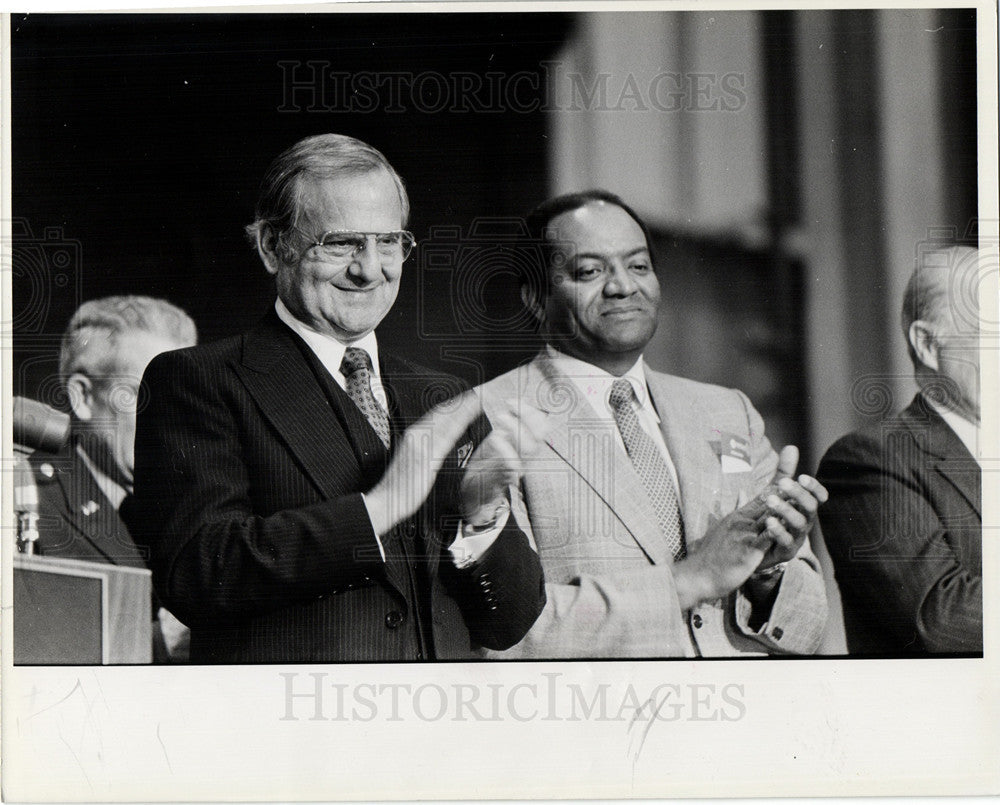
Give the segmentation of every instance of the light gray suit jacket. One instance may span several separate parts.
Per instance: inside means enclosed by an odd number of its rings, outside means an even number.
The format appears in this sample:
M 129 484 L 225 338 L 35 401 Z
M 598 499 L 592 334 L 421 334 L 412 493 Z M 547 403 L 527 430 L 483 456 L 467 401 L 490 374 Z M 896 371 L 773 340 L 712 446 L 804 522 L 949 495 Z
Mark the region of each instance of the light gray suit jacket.
M 751 603 L 740 591 L 685 612 L 680 607 L 671 571 L 672 559 L 656 524 L 656 516 L 629 459 L 618 440 L 614 422 L 602 421 L 571 381 L 542 353 L 531 362 L 485 384 L 483 397 L 488 417 L 512 405 L 536 408 L 547 413 L 546 447 L 531 459 L 512 502 L 513 516 L 538 549 L 546 578 L 547 606 L 526 637 L 511 650 L 484 653 L 498 659 L 533 658 L 665 657 L 814 652 L 822 639 L 828 607 L 818 562 L 806 543 L 785 571 L 768 620 L 759 631 L 750 630 Z M 646 370 L 646 379 L 679 480 L 682 516 L 688 545 L 702 537 L 711 524 L 746 503 L 770 484 L 778 458 L 764 434 L 763 420 L 743 393 Z M 729 433 L 746 440 L 750 448 L 750 463 L 724 471 L 720 442 Z

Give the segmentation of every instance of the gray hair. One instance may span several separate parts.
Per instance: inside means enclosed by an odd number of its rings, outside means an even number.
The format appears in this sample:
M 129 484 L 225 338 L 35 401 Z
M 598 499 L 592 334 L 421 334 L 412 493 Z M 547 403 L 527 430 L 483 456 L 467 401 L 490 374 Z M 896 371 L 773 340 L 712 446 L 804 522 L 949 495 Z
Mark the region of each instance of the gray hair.
M 134 333 L 148 333 L 160 336 L 182 347 L 194 345 L 197 341 L 196 326 L 188 314 L 178 307 L 164 300 L 143 296 L 128 295 L 107 297 L 86 302 L 79 307 L 71 318 L 62 339 L 59 362 L 60 373 L 63 379 L 78 371 L 91 377 L 112 375 L 120 371 L 120 351 L 122 338 Z
M 300 211 L 301 177 L 330 178 L 339 174 L 356 175 L 384 169 L 392 179 L 396 187 L 402 211 L 402 227 L 406 226 L 409 216 L 409 199 L 402 179 L 381 152 L 360 140 L 344 135 L 329 133 L 304 138 L 279 155 L 271 164 L 262 181 L 255 211 L 255 221 L 246 227 L 246 233 L 254 244 L 267 235 L 279 238 L 296 224 Z

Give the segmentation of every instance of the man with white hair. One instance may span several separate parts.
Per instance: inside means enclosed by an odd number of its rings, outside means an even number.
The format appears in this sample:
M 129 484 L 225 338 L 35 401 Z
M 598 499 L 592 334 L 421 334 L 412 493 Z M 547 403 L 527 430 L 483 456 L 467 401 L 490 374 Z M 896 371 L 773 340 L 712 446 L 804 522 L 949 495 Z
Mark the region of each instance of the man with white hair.
M 463 389 L 458 379 L 423 368 L 381 349 L 375 330 L 394 304 L 415 237 L 405 229 L 410 208 L 403 181 L 382 153 L 363 141 L 332 133 L 304 138 L 277 157 L 264 177 L 254 223 L 247 227 L 266 271 L 274 277 L 276 293 L 265 316 L 246 334 L 159 357 L 147 369 L 148 401 L 138 417 L 135 492 L 126 504 L 125 519 L 149 548 L 155 589 L 191 630 L 191 659 L 198 662 L 399 661 L 463 658 L 477 646 L 503 649 L 523 637 L 545 602 L 539 559 L 508 513 L 508 464 L 485 457 L 499 437 L 489 433 L 474 396 L 466 394 L 447 406 L 433 406 Z M 457 486 L 462 466 L 483 483 Z
M 817 474 L 831 495 L 819 517 L 841 590 L 848 647 L 851 654 L 904 655 L 983 652 L 981 481 L 978 445 L 980 416 L 978 302 L 976 295 L 983 252 L 962 245 L 924 253 L 904 292 L 902 327 L 920 391 L 906 409 L 868 429 L 845 436 L 828 449 Z
M 84 302 L 72 316 L 62 339 L 59 364 L 61 383 L 71 410 L 71 439 L 58 454 L 37 451 L 28 458 L 39 499 L 39 536 L 34 548 L 39 554 L 132 567 L 146 568 L 146 554 L 137 546 L 118 513 L 123 500 L 132 489 L 136 409 L 141 398 L 140 381 L 147 364 L 159 353 L 194 345 L 197 340 L 196 325 L 183 310 L 163 300 L 142 296 L 115 296 Z M 166 660 L 168 647 L 182 654 L 187 630 L 165 610 L 154 610 L 160 622 L 154 630 L 154 659 Z

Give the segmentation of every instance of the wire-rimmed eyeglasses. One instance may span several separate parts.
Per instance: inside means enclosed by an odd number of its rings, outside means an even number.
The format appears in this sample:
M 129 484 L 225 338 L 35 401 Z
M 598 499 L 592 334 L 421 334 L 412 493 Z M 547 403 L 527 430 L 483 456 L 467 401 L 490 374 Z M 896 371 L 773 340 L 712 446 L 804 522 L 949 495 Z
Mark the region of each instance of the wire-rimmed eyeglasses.
M 405 230 L 385 232 L 367 232 L 340 230 L 327 231 L 318 237 L 313 236 L 296 227 L 291 227 L 312 240 L 308 247 L 318 249 L 326 258 L 336 261 L 346 261 L 352 259 L 368 247 L 369 242 L 373 242 L 376 251 L 381 258 L 390 259 L 406 260 L 416 244 L 415 236 L 410 232 Z

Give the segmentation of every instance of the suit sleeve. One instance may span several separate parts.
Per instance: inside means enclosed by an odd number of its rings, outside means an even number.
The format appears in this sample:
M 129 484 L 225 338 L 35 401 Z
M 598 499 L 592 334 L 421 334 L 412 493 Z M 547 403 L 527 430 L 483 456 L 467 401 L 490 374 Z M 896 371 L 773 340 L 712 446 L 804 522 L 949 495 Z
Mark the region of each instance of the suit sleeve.
M 544 607 L 531 628 L 520 642 L 499 654 L 485 653 L 495 659 L 638 657 L 684 656 L 690 653 L 686 619 L 682 613 L 669 566 L 652 566 L 597 574 L 580 574 L 571 583 L 561 584 L 548 582 L 544 584 Z M 523 493 L 519 486 L 512 494 L 512 517 L 534 548 L 535 542 Z
M 384 572 L 375 536 L 360 494 L 352 494 L 262 516 L 254 511 L 252 481 L 245 444 L 254 436 L 241 412 L 251 405 L 225 366 L 203 367 L 181 351 L 158 356 L 147 369 L 143 383 L 148 396 L 137 417 L 135 491 L 122 510 L 132 535 L 149 547 L 154 583 L 166 607 L 190 626 L 222 622 L 287 606 L 290 601 L 315 598 Z
M 546 592 L 541 564 L 533 543 L 520 527 L 516 517 L 508 516 L 498 535 L 473 561 L 458 567 L 448 546 L 457 529 L 461 480 L 465 469 L 455 455 L 439 474 L 434 490 L 435 505 L 446 512 L 436 527 L 444 539 L 442 546 L 442 580 L 459 606 L 473 643 L 485 649 L 504 650 L 518 643 L 533 625 L 545 606 Z M 483 416 L 477 419 L 458 443 L 477 447 L 488 435 L 491 428 L 487 418 Z M 510 490 L 509 498 L 517 492 Z
M 820 511 L 821 524 L 843 596 L 849 598 L 907 646 L 934 653 L 982 651 L 982 576 L 967 566 L 949 529 L 964 527 L 960 522 L 944 522 L 924 493 L 913 467 L 913 451 L 906 451 L 900 441 L 884 446 L 869 435 L 853 434 L 839 441 L 828 451 L 819 468 L 819 480 L 830 490 L 830 500 Z
M 538 555 L 525 534 L 512 518 L 490 546 L 474 563 L 460 570 L 449 564 L 445 564 L 444 579 L 450 593 L 458 603 L 473 643 L 485 649 L 501 651 L 516 645 L 534 624 L 546 605 L 546 588 Z
M 778 585 L 777 593 L 767 613 L 755 612 L 748 597 L 739 588 L 730 599 L 737 628 L 746 636 L 760 643 L 771 653 L 812 654 L 819 648 L 823 638 L 828 612 L 828 605 L 822 572 L 819 562 L 806 539 L 793 560 L 789 562 Z M 764 424 L 760 415 L 742 392 L 737 392 L 746 411 L 751 436 L 754 479 L 754 494 L 758 495 L 769 486 L 777 468 L 778 457 L 764 433 Z M 759 622 L 763 619 L 763 625 L 756 629 L 750 626 L 751 621 Z

